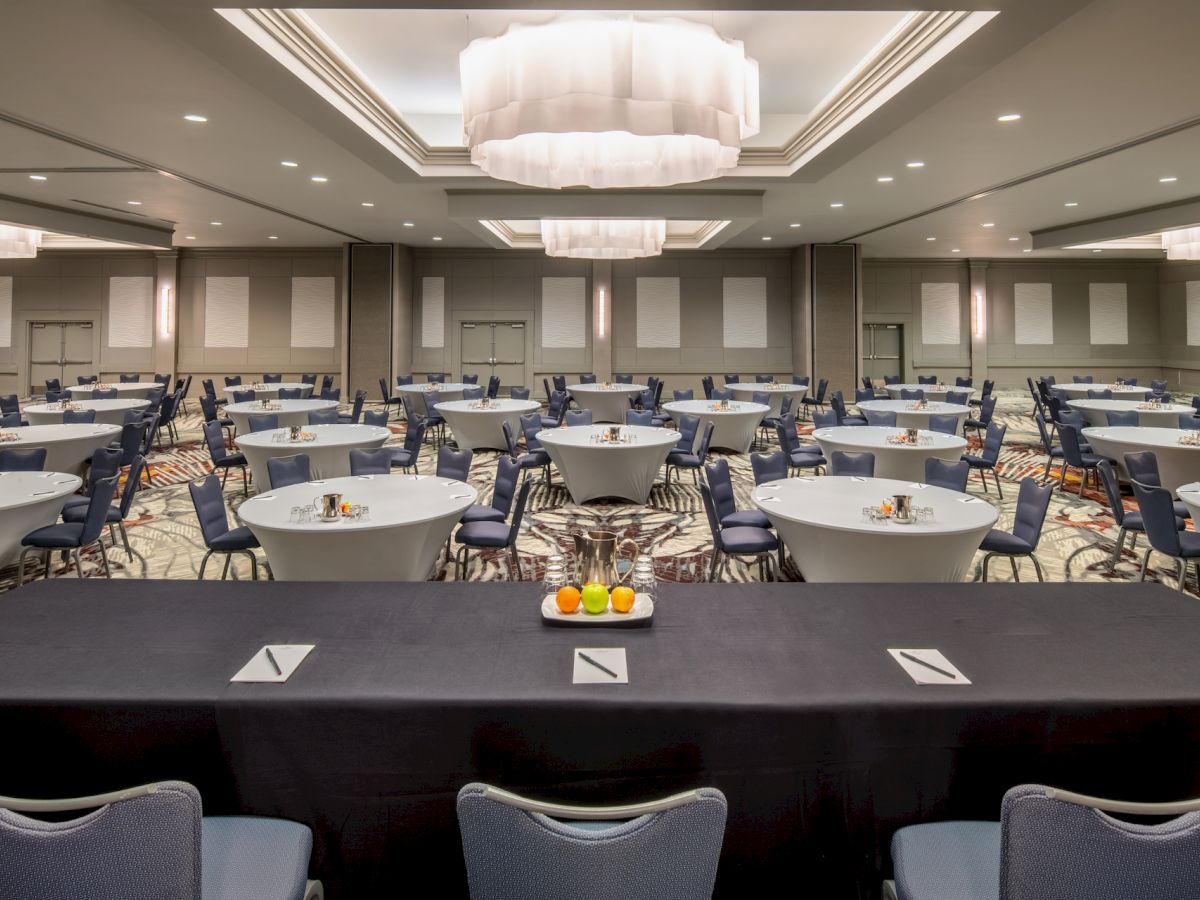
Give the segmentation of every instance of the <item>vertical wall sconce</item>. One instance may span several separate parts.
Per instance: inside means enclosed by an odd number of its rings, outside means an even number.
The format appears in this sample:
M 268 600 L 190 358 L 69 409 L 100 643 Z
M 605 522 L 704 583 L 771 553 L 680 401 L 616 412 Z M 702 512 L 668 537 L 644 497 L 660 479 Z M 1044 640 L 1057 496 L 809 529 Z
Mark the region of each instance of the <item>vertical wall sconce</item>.
M 597 308 L 598 322 L 597 333 L 599 338 L 604 338 L 606 333 L 606 292 L 605 287 L 601 286 L 598 290 L 598 299 Z
M 974 333 L 976 338 L 982 338 L 984 335 L 984 302 L 982 292 L 977 292 L 974 296 L 975 306 L 975 326 Z
M 164 286 L 161 290 L 159 317 L 159 333 L 160 337 L 165 339 L 171 337 L 171 324 L 172 320 L 171 299 L 172 294 L 170 286 Z

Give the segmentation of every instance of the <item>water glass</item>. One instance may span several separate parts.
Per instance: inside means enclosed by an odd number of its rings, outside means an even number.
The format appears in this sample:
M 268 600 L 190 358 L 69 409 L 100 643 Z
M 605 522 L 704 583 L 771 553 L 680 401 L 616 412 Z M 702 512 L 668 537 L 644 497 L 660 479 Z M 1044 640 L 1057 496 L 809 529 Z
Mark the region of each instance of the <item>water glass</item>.
M 363 521 L 370 521 L 370 510 L 368 505 L 359 505 L 357 508 L 357 517 Z
M 290 509 L 290 517 L 289 521 L 292 523 L 300 523 L 304 520 L 302 518 L 305 507 L 295 506 Z
M 656 578 L 652 569 L 636 567 L 630 578 L 630 586 L 636 594 L 643 595 L 652 601 L 656 600 L 656 589 L 657 585 Z
M 557 594 L 560 589 L 568 585 L 568 580 L 565 570 L 562 566 L 548 565 L 543 579 L 542 590 L 543 596 L 552 596 Z

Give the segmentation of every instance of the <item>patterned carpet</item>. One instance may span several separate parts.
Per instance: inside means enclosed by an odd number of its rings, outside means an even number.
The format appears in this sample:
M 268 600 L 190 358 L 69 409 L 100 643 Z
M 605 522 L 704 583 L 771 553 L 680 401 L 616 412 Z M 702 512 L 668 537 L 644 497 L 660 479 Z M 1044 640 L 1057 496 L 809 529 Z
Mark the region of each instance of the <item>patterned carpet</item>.
M 572 533 L 599 526 L 631 538 L 654 557 L 660 580 L 689 581 L 703 578 L 709 558 L 711 541 L 699 494 L 688 478 L 667 488 L 657 483 L 647 505 L 593 502 L 581 507 L 572 503 L 556 475 L 554 484 L 535 488 L 518 543 L 525 579 L 541 577 L 544 558 L 553 550 L 573 551 Z M 154 485 L 137 493 L 127 528 L 135 555 L 131 561 L 122 549 L 108 551 L 114 577 L 195 579 L 204 550 L 186 482 L 209 472 L 208 454 L 200 441 L 200 417 L 194 413 L 179 419 L 180 442 L 150 456 Z M 1136 580 L 1140 555 L 1127 548 L 1114 572 L 1107 571 L 1117 532 L 1103 496 L 1091 489 L 1078 498 L 1079 476 L 1068 474 L 1066 492 L 1055 491 L 1038 553 L 1049 580 Z M 999 527 L 1010 528 L 1020 478 L 1042 475 L 1045 458 L 1030 414 L 1031 402 L 1016 392 L 1000 393 L 996 416 L 1009 427 L 999 466 L 1005 500 L 984 492 L 977 478 L 972 478 L 969 491 L 1001 507 Z M 472 555 L 470 580 L 506 579 L 512 577 L 507 556 L 496 551 Z M 753 480 L 748 456 L 714 451 L 713 456 L 729 460 L 739 507 L 748 507 Z M 475 454 L 470 481 L 488 499 L 498 454 L 484 450 Z M 735 581 L 757 578 L 757 569 L 732 560 L 721 568 L 720 580 Z M 1154 555 L 1150 577 L 1174 584 L 1175 563 Z M 225 494 L 232 512 L 243 500 L 240 476 L 232 473 Z M 86 576 L 103 577 L 98 550 L 84 554 Z M 1001 561 L 992 564 L 991 580 L 1012 580 L 1011 569 Z M 15 585 L 16 565 L 0 570 L 0 591 Z M 249 578 L 249 563 L 234 561 L 230 577 Z M 434 455 L 428 447 L 422 453 L 420 471 L 432 471 Z M 1031 564 L 1021 566 L 1022 580 L 1035 579 Z M 393 425 L 395 443 L 402 441 L 403 422 Z M 66 567 L 55 559 L 53 574 L 67 574 Z M 219 577 L 220 567 L 210 564 L 206 577 Z M 801 425 L 801 440 L 808 441 L 809 426 Z M 784 577 L 798 577 L 788 562 Z M 452 565 L 437 577 L 453 578 Z M 977 555 L 972 578 L 979 578 Z

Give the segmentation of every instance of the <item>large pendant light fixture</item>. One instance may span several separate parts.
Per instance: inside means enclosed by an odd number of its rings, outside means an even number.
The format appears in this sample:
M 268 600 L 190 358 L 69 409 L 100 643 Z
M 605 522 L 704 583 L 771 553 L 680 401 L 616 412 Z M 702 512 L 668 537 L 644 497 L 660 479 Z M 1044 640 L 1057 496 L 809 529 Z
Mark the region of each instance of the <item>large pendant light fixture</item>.
M 547 219 L 541 221 L 542 242 L 548 255 L 554 257 L 598 259 L 630 259 L 661 255 L 666 235 L 666 220 L 615 220 Z
M 591 188 L 652 187 L 704 181 L 735 169 L 743 140 L 759 131 L 759 87 L 757 62 L 746 57 L 741 41 L 726 40 L 710 26 L 676 19 L 642 20 L 625 16 L 617 18 L 563 18 L 541 25 L 512 24 L 502 36 L 473 40 L 460 55 L 465 140 L 474 163 L 494 178 L 544 188 L 583 186 Z
M 0 258 L 32 258 L 36 256 L 41 243 L 42 232 L 36 230 L 10 225 L 0 224 Z
M 1200 260 L 1200 226 L 1192 228 L 1163 232 L 1161 236 L 1163 248 L 1167 251 L 1167 258 L 1174 260 Z

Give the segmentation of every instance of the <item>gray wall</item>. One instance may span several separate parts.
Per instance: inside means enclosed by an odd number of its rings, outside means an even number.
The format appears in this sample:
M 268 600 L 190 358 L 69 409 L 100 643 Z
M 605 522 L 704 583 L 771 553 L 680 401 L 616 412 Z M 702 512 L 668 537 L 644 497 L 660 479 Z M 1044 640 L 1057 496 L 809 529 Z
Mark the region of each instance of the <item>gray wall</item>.
M 1187 341 L 1186 298 L 1186 281 L 1200 281 L 1200 262 L 1163 262 L 1159 267 L 1159 282 L 1158 287 L 1160 326 L 1162 337 L 1162 363 L 1164 374 L 1172 383 L 1200 387 L 1200 346 L 1188 346 Z

